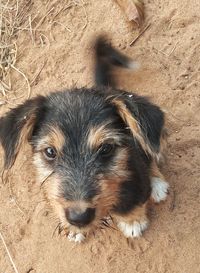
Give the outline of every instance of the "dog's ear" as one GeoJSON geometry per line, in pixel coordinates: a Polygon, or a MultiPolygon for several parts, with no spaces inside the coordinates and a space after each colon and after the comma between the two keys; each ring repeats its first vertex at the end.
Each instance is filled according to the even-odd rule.
{"type": "Polygon", "coordinates": [[[164,114],[161,109],[157,106],[151,103],[148,99],[144,97],[138,96],[134,94],[126,92],[124,92],[112,99],[112,104],[114,104],[119,114],[123,120],[131,131],[134,138],[137,139],[140,144],[145,152],[150,154],[154,156],[158,154],[160,150],[160,143],[163,132],[164,126],[164,114]]]}
{"type": "Polygon", "coordinates": [[[7,169],[12,166],[19,151],[20,147],[22,143],[30,138],[39,113],[44,103],[45,97],[39,96],[38,97],[27,101],[23,104],[9,111],[4,117],[0,118],[0,141],[4,150],[5,159],[4,160],[4,168],[7,169]]]}

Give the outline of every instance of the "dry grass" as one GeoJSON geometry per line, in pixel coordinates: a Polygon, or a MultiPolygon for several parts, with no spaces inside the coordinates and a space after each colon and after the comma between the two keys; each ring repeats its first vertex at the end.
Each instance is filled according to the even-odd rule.
{"type": "MultiPolygon", "coordinates": [[[[33,79],[37,77],[35,76],[29,81],[25,71],[22,71],[16,64],[20,57],[19,51],[24,49],[18,49],[17,40],[21,32],[25,32],[30,37],[32,45],[41,47],[50,46],[50,37],[54,41],[53,29],[57,24],[63,31],[72,32],[70,28],[59,21],[59,16],[73,8],[75,9],[79,8],[83,10],[84,16],[83,29],[86,28],[88,21],[87,14],[85,8],[86,3],[82,0],[66,0],[62,1],[56,0],[45,0],[41,1],[41,5],[34,11],[34,6],[35,2],[32,0],[0,0],[0,105],[7,104],[16,105],[18,100],[24,98],[29,98],[31,93],[31,86],[33,83],[33,79]],[[18,76],[23,78],[28,88],[24,89],[22,94],[16,91],[16,85],[12,84],[12,77],[13,73],[18,73],[18,76]]],[[[41,65],[42,69],[45,66],[41,65]]]]}
{"type": "Polygon", "coordinates": [[[11,264],[15,273],[19,273],[13,260],[7,245],[3,236],[1,232],[0,233],[0,239],[2,242],[6,252],[9,258],[11,264]]]}
{"type": "Polygon", "coordinates": [[[32,5],[32,0],[28,0],[19,2],[18,0],[9,0],[5,1],[1,0],[0,3],[0,92],[1,96],[0,105],[5,103],[9,103],[14,104],[15,98],[13,98],[12,102],[8,100],[8,94],[12,91],[11,72],[13,70],[22,75],[25,79],[27,83],[28,91],[28,97],[30,94],[30,87],[29,82],[27,78],[23,72],[18,69],[15,65],[17,60],[18,50],[16,41],[18,32],[20,31],[20,27],[26,22],[30,9],[32,5]]]}
{"type": "Polygon", "coordinates": [[[27,83],[28,91],[28,98],[30,95],[30,87],[29,82],[27,78],[23,72],[18,69],[15,65],[17,58],[18,50],[16,41],[18,32],[20,31],[20,27],[24,24],[27,19],[29,11],[32,5],[32,1],[31,0],[19,2],[18,0],[12,0],[3,1],[1,0],[0,3],[0,91],[3,98],[0,102],[0,104],[8,103],[15,104],[14,101],[17,99],[16,96],[10,102],[8,98],[8,94],[12,89],[11,75],[11,71],[14,70],[18,73],[24,77],[27,83]]]}

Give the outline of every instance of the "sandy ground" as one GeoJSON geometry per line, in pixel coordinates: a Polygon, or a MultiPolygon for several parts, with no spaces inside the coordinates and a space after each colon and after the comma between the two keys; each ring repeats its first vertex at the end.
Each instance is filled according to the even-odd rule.
{"type": "MultiPolygon", "coordinates": [[[[23,149],[10,173],[8,181],[5,185],[0,181],[0,228],[17,268],[20,273],[81,273],[131,273],[135,272],[146,273],[200,273],[200,267],[200,219],[199,215],[200,203],[200,86],[200,2],[196,0],[157,0],[151,1],[145,0],[146,14],[146,22],[151,22],[151,26],[136,43],[133,47],[129,46],[130,41],[138,35],[138,30],[133,28],[127,21],[122,12],[113,0],[91,1],[86,1],[84,8],[80,5],[69,8],[59,14],[56,18],[57,23],[52,27],[52,33],[44,31],[48,26],[48,19],[51,14],[47,16],[41,26],[43,44],[38,33],[34,45],[29,31],[20,32],[17,42],[20,55],[16,66],[26,73],[27,77],[32,83],[32,96],[39,94],[46,94],[52,91],[77,86],[92,86],[92,64],[91,41],[97,33],[105,32],[109,34],[114,45],[133,58],[141,63],[141,69],[136,73],[119,71],[119,87],[134,91],[139,94],[148,95],[165,110],[168,120],[169,136],[168,162],[164,168],[164,173],[171,186],[170,194],[166,202],[162,204],[152,206],[150,213],[151,224],[143,237],[128,242],[119,231],[108,229],[98,231],[87,243],[80,245],[75,245],[64,238],[53,234],[55,224],[42,201],[42,195],[35,181],[35,175],[31,160],[31,152],[28,146],[23,149]]],[[[31,10],[33,14],[39,13],[41,19],[54,4],[56,10],[70,1],[54,1],[35,0],[31,10]]],[[[0,273],[9,273],[14,272],[3,245],[0,240],[0,273]]],[[[26,93],[26,84],[23,78],[17,73],[13,73],[14,88],[20,92],[26,93]]],[[[0,107],[0,116],[8,110],[10,106],[6,105],[0,107]]],[[[1,150],[1,167],[3,159],[1,150]]]]}

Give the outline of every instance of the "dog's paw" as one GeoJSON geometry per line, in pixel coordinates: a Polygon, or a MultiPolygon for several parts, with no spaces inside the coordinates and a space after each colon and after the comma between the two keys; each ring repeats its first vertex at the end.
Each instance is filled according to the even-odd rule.
{"type": "Polygon", "coordinates": [[[86,237],[81,233],[79,233],[69,232],[68,237],[69,241],[72,241],[76,243],[82,243],[85,239],[86,237]]]}
{"type": "Polygon", "coordinates": [[[167,197],[169,190],[169,184],[165,181],[161,179],[158,177],[152,177],[151,180],[151,186],[152,190],[151,193],[151,197],[154,201],[154,202],[158,203],[165,200],[167,197]]]}
{"type": "Polygon", "coordinates": [[[129,238],[138,237],[142,235],[143,231],[147,229],[148,225],[148,220],[144,219],[146,220],[134,221],[132,224],[128,223],[122,221],[117,224],[119,229],[121,230],[125,237],[129,238]]]}

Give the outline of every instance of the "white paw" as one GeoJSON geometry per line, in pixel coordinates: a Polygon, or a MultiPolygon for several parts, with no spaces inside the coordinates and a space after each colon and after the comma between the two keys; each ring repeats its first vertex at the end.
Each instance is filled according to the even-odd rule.
{"type": "Polygon", "coordinates": [[[169,188],[169,184],[165,181],[157,177],[152,177],[151,180],[151,187],[152,189],[151,194],[151,198],[157,203],[161,202],[159,201],[164,201],[167,197],[168,192],[169,188]]]}
{"type": "Polygon", "coordinates": [[[144,220],[140,221],[135,221],[131,224],[125,223],[127,222],[120,222],[117,224],[119,229],[121,230],[125,237],[130,238],[137,237],[141,236],[143,231],[147,229],[148,225],[148,221],[147,220],[144,220]]]}
{"type": "Polygon", "coordinates": [[[84,241],[86,237],[81,233],[77,233],[71,232],[68,234],[68,237],[69,241],[74,241],[72,242],[80,243],[84,241]]]}

